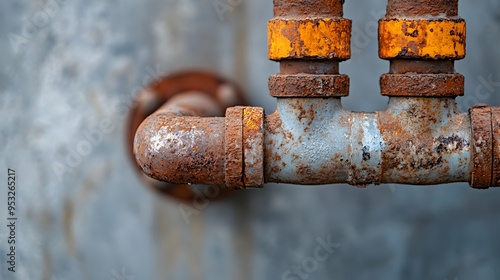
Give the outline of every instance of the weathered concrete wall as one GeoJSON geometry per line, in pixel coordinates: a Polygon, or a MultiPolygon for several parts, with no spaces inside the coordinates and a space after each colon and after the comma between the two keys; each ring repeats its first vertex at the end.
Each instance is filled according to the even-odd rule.
{"type": "MultiPolygon", "coordinates": [[[[263,106],[269,114],[275,106],[267,91],[267,76],[278,71],[277,64],[267,61],[266,22],[272,15],[272,1],[242,1],[231,10],[219,15],[214,7],[214,0],[110,1],[82,0],[20,1],[0,1],[0,176],[0,279],[288,279],[301,279],[286,272],[305,263],[311,267],[301,278],[316,279],[494,279],[500,274],[500,247],[499,190],[476,191],[463,184],[432,187],[382,186],[359,189],[348,186],[304,187],[268,184],[265,189],[238,193],[228,200],[182,206],[178,202],[158,197],[143,186],[126,154],[124,120],[134,94],[154,75],[186,68],[200,68],[214,70],[236,80],[247,89],[252,105],[263,106]],[[18,186],[17,273],[6,271],[6,168],[16,169],[18,186]],[[313,261],[316,247],[330,241],[335,244],[322,261],[313,261]],[[195,208],[189,217],[179,210],[189,206],[195,208]]],[[[462,1],[459,11],[468,24],[468,51],[466,59],[456,63],[458,71],[466,76],[466,97],[460,98],[463,109],[478,102],[500,105],[500,6],[497,0],[462,1]]],[[[378,59],[375,26],[385,7],[385,1],[350,0],[345,5],[345,17],[353,19],[353,59],[341,65],[341,71],[351,76],[351,95],[342,101],[348,109],[369,111],[384,109],[388,100],[378,94],[378,76],[388,71],[388,62],[378,59]]]]}

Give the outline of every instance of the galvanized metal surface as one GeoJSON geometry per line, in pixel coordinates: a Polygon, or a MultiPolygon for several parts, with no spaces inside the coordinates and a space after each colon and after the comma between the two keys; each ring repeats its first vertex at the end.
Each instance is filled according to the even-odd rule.
{"type": "Polygon", "coordinates": [[[357,113],[342,109],[339,99],[279,99],[277,112],[266,119],[266,181],[271,182],[303,184],[307,185],[314,184],[348,183],[356,185],[364,185],[373,183],[434,184],[454,182],[469,182],[471,173],[470,138],[470,123],[467,114],[459,113],[453,99],[399,98],[392,98],[386,111],[374,113],[357,113]]]}

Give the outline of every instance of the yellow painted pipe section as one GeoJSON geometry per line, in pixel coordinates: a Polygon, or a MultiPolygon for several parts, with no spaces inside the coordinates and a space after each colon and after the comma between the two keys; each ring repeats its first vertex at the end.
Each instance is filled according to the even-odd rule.
{"type": "Polygon", "coordinates": [[[276,18],[268,22],[268,55],[271,60],[276,60],[296,58],[331,59],[345,60],[350,58],[351,21],[346,19],[316,18],[296,19],[298,20],[276,18]]]}
{"type": "Polygon", "coordinates": [[[461,59],[465,57],[466,51],[466,22],[462,19],[415,20],[397,19],[383,19],[379,21],[379,56],[384,59],[403,58],[442,59],[461,59]]]}

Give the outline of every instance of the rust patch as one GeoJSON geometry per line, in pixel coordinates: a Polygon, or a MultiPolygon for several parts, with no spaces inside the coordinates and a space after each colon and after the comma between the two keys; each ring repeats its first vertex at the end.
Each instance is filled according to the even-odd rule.
{"type": "Polygon", "coordinates": [[[382,183],[410,182],[413,184],[435,184],[437,178],[431,178],[440,174],[448,174],[449,170],[447,159],[451,154],[460,153],[469,149],[469,141],[460,137],[455,134],[448,134],[444,129],[441,135],[434,135],[436,127],[440,122],[436,115],[435,103],[430,99],[421,98],[413,104],[407,104],[406,107],[396,114],[390,111],[378,112],[380,132],[386,146],[382,151],[382,183]],[[425,174],[435,174],[431,176],[422,176],[425,174]]]}
{"type": "Polygon", "coordinates": [[[264,125],[267,131],[273,134],[279,133],[279,132],[282,127],[282,121],[278,114],[276,112],[270,115],[266,115],[264,118],[264,125]]]}
{"type": "Polygon", "coordinates": [[[462,151],[469,146],[469,142],[466,140],[457,136],[458,135],[453,135],[449,137],[440,136],[435,140],[434,145],[435,146],[434,150],[437,154],[452,153],[459,151],[462,151]]]}

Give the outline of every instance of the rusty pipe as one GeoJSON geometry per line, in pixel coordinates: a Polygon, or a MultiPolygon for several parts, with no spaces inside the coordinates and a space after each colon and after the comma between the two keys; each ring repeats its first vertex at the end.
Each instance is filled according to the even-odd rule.
{"type": "Polygon", "coordinates": [[[344,110],[339,99],[279,99],[277,112],[266,117],[265,181],[308,185],[344,183],[361,186],[369,184],[396,183],[419,185],[469,181],[471,174],[470,122],[467,114],[459,113],[453,99],[403,98],[394,97],[390,99],[389,106],[386,111],[371,113],[363,113],[344,110]]]}
{"type": "Polygon", "coordinates": [[[244,107],[228,108],[225,119],[215,118],[204,119],[183,117],[167,118],[158,115],[153,127],[141,131],[136,146],[144,145],[137,156],[147,173],[157,179],[178,183],[224,183],[229,188],[263,187],[264,182],[303,184],[323,184],[346,183],[361,186],[369,184],[398,183],[419,185],[469,181],[474,188],[486,188],[500,185],[500,109],[483,106],[474,107],[468,114],[459,112],[454,98],[463,94],[464,77],[455,73],[453,60],[465,57],[465,22],[458,17],[458,0],[452,0],[389,0],[386,17],[379,22],[379,57],[391,61],[390,72],[381,77],[382,94],[390,96],[389,106],[385,111],[370,113],[351,112],[342,108],[340,98],[348,95],[349,77],[338,73],[338,62],[350,58],[350,21],[342,18],[342,1],[275,0],[275,18],[268,23],[269,58],[280,62],[280,74],[270,76],[269,85],[272,96],[278,97],[276,113],[264,116],[262,108],[244,107]],[[151,160],[159,172],[151,172],[151,160]],[[146,155],[143,150],[153,151],[146,155]]]}
{"type": "Polygon", "coordinates": [[[220,103],[203,93],[193,92],[185,92],[172,98],[154,113],[144,120],[137,130],[134,140],[134,152],[137,162],[145,174],[155,179],[175,184],[193,183],[224,184],[224,177],[220,175],[223,171],[220,149],[224,149],[224,134],[219,132],[224,131],[224,118],[218,117],[202,117],[220,115],[224,110],[220,103]]]}
{"type": "Polygon", "coordinates": [[[262,187],[265,182],[301,184],[325,184],[346,183],[359,186],[371,184],[394,183],[424,185],[458,182],[470,182],[474,188],[486,188],[500,185],[500,107],[476,106],[467,114],[458,111],[454,98],[419,98],[391,97],[387,110],[371,113],[354,112],[343,109],[339,98],[322,99],[310,98],[284,98],[278,100],[277,112],[265,116],[261,108],[247,107],[232,107],[227,109],[225,118],[181,116],[171,111],[168,104],[145,121],[138,130],[135,140],[135,150],[137,161],[148,176],[171,183],[223,184],[232,189],[243,189],[249,187],[262,187]]]}

